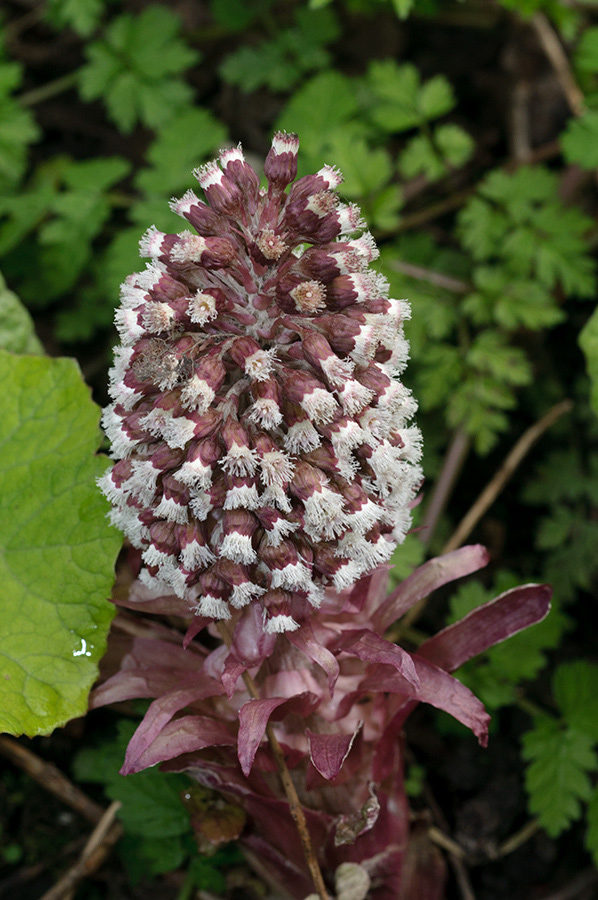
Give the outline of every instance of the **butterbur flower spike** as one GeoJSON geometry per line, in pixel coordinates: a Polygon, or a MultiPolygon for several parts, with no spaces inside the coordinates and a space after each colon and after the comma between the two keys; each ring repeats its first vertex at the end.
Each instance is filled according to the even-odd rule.
{"type": "Polygon", "coordinates": [[[388,559],[410,525],[409,508],[420,481],[420,432],[411,424],[416,402],[399,379],[409,351],[402,329],[409,312],[407,302],[389,299],[386,281],[370,267],[378,252],[355,207],[338,202],[339,171],[330,166],[296,181],[298,137],[277,133],[265,162],[266,189],[237,147],[194,172],[207,201],[190,191],[170,205],[191,227],[171,236],[151,227],[140,241],[141,255],[151,258],[145,270],[126,279],[115,321],[123,342],[116,351],[110,386],[112,402],[102,417],[116,463],[99,483],[113,505],[112,518],[142,555],[141,582],[161,593],[174,593],[197,615],[212,620],[238,619],[249,604],[260,604],[265,633],[295,631],[319,604],[326,586],[341,592],[388,559]]]}

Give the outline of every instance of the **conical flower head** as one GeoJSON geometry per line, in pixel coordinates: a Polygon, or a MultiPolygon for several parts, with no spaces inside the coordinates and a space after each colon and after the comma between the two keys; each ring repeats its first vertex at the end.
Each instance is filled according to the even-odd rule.
{"type": "Polygon", "coordinates": [[[171,236],[152,228],[140,239],[141,255],[151,258],[146,270],[125,280],[116,320],[123,344],[116,350],[110,388],[113,401],[102,418],[116,461],[100,485],[113,504],[112,518],[142,555],[141,580],[161,591],[175,592],[200,616],[220,620],[251,603],[261,604],[266,632],[293,630],[319,604],[326,586],[341,591],[388,559],[410,525],[409,508],[421,479],[419,430],[410,423],[417,405],[398,377],[406,364],[408,347],[401,326],[408,313],[407,302],[389,299],[387,282],[369,266],[378,252],[355,207],[338,202],[339,171],[329,166],[296,181],[298,138],[278,132],[265,162],[266,189],[237,147],[222,152],[219,159],[194,172],[208,202],[189,191],[171,207],[193,227],[171,236]]]}

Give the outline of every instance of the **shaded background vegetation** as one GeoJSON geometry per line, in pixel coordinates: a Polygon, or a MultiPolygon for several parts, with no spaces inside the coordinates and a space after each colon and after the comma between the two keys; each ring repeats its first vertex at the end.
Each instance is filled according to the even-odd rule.
{"type": "MultiPolygon", "coordinates": [[[[517,582],[546,580],[554,586],[554,609],[547,621],[468,665],[461,675],[494,714],[490,750],[482,751],[453,723],[431,711],[420,711],[408,728],[408,776],[414,810],[423,822],[452,837],[456,871],[450,897],[520,898],[595,895],[598,854],[598,663],[593,630],[598,559],[598,453],[591,376],[598,380],[598,319],[592,316],[596,291],[598,124],[598,4],[571,0],[318,0],[178,0],[168,3],[133,0],[5,0],[0,22],[0,269],[7,286],[0,295],[0,344],[16,352],[37,352],[77,357],[98,402],[104,403],[119,282],[138,266],[137,241],[151,223],[168,232],[181,227],[167,201],[192,186],[191,170],[225,146],[241,141],[250,162],[263,157],[275,129],[295,130],[301,137],[300,174],[334,162],[346,176],[340,193],[360,206],[381,248],[380,266],[395,296],[410,297],[412,358],[406,379],[419,399],[426,480],[416,528],[396,555],[397,579],[454,541],[477,540],[489,547],[492,562],[484,581],[471,581],[403,627],[400,638],[411,642],[517,582]],[[489,483],[499,485],[498,497],[466,534],[455,529],[489,483]],[[523,435],[522,463],[505,487],[494,475],[523,435]]],[[[216,801],[202,795],[180,802],[189,782],[153,771],[122,779],[116,774],[137,708],[79,720],[33,747],[101,801],[121,799],[124,833],[111,862],[80,887],[76,897],[190,897],[197,889],[231,897],[266,896],[232,844],[211,858],[198,854],[189,814],[216,801]]],[[[0,777],[0,897],[38,897],[67,863],[81,823],[15,769],[6,767],[0,777]]]]}

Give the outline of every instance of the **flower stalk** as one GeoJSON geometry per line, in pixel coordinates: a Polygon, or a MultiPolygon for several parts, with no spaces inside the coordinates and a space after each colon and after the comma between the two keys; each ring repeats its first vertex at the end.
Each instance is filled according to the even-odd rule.
{"type": "MultiPolygon", "coordinates": [[[[267,724],[265,731],[272,755],[276,763],[283,788],[289,804],[289,809],[298,831],[306,862],[316,890],[320,900],[330,900],[311,839],[302,806],[290,773],[285,761],[282,749],[271,724],[267,724]]],[[[260,695],[250,674],[246,670],[242,677],[250,698],[260,700],[260,695]]],[[[232,638],[225,622],[219,622],[218,628],[224,643],[230,650],[232,643],[232,638]]]]}

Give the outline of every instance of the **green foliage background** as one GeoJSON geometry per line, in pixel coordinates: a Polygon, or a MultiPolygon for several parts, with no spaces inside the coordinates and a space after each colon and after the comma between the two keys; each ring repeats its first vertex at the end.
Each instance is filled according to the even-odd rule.
{"type": "MultiPolygon", "coordinates": [[[[530,813],[553,838],[579,820],[589,852],[598,863],[598,792],[595,787],[598,734],[598,666],[588,642],[577,644],[576,620],[586,621],[598,579],[598,542],[598,312],[594,311],[596,283],[598,128],[598,17],[594,5],[553,0],[310,0],[204,0],[195,4],[115,0],[46,0],[30,22],[10,2],[0,18],[0,290],[0,344],[7,369],[1,415],[37,368],[65,365],[31,358],[43,352],[76,356],[101,403],[113,336],[111,325],[121,280],[138,267],[137,240],[150,223],[168,231],[180,228],[167,200],[191,187],[191,169],[241,137],[250,159],[262,157],[276,128],[297,132],[301,139],[300,174],[333,162],[344,172],[343,196],[360,207],[382,250],[380,264],[395,296],[408,296],[412,302],[410,384],[419,400],[427,482],[419,523],[426,523],[426,508],[456,440],[465,450],[450,503],[433,531],[411,535],[397,555],[397,577],[403,577],[427,555],[437,553],[521,433],[565,397],[574,400],[573,410],[551,429],[472,537],[489,544],[493,561],[488,581],[465,584],[453,598],[449,616],[462,614],[504,588],[526,580],[545,580],[554,585],[554,611],[546,622],[468,665],[462,675],[493,712],[498,730],[517,707],[528,713],[521,745],[530,813]],[[472,118],[466,80],[477,78],[463,63],[456,79],[441,58],[418,53],[418,37],[428,29],[474,28],[495,42],[498,54],[509,28],[538,38],[538,23],[548,24],[582,93],[569,111],[562,83],[552,88],[561,103],[550,135],[515,153],[506,117],[492,132],[472,118]],[[21,52],[31,28],[35,37],[68,48],[43,67],[21,52]],[[392,53],[371,38],[388,30],[396,38],[392,53]],[[56,110],[70,108],[73,120],[62,134],[56,110]],[[354,51],[360,33],[369,35],[369,50],[354,51]]],[[[90,414],[89,399],[76,369],[67,366],[75,407],[64,418],[65,435],[90,414]]],[[[96,540],[110,548],[97,589],[102,604],[117,542],[107,526],[97,525],[96,540]]],[[[154,872],[181,865],[189,849],[180,842],[183,829],[175,832],[154,872]]],[[[102,468],[88,439],[88,473],[76,487],[98,504],[91,472],[102,468]]],[[[124,821],[135,839],[136,802],[125,797],[124,821]]],[[[83,780],[94,766],[82,755],[76,773],[83,780]]],[[[41,480],[38,492],[42,508],[50,486],[41,480]]],[[[150,855],[149,845],[136,844],[140,859],[150,855]]],[[[93,618],[89,596],[77,598],[93,618]]],[[[118,797],[109,772],[103,780],[118,797]]],[[[63,709],[53,725],[69,718],[63,709]]],[[[69,715],[83,711],[79,699],[69,715]]]]}

